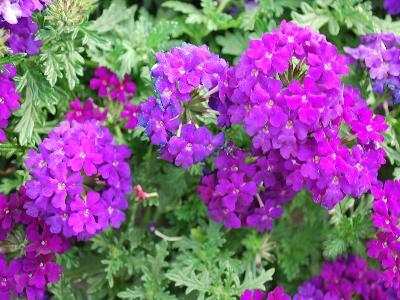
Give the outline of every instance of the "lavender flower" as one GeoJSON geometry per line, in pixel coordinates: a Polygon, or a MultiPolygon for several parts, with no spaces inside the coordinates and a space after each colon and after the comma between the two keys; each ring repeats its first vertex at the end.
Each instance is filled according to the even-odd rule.
{"type": "Polygon", "coordinates": [[[5,71],[0,71],[0,143],[5,142],[6,138],[5,133],[3,129],[8,127],[8,120],[11,116],[12,111],[17,109],[20,105],[19,101],[20,95],[16,92],[16,88],[15,83],[11,80],[16,74],[16,68],[10,65],[6,65],[2,66],[7,70],[5,71]]]}
{"type": "Polygon", "coordinates": [[[76,99],[70,103],[70,110],[65,113],[65,119],[71,122],[76,121],[80,123],[84,123],[86,121],[94,119],[100,122],[104,122],[107,116],[107,110],[99,108],[94,102],[92,98],[88,98],[82,106],[80,99],[76,99]]]}
{"type": "Polygon", "coordinates": [[[30,17],[34,11],[40,11],[44,9],[44,4],[47,4],[51,2],[51,0],[24,0],[20,1],[8,0],[3,0],[0,4],[0,17],[10,24],[17,24],[19,18],[24,17],[30,17]]]}
{"type": "MultiPolygon", "coordinates": [[[[361,37],[361,43],[356,49],[345,47],[345,51],[351,56],[354,61],[358,60],[364,63],[364,67],[369,71],[370,76],[373,81],[373,91],[379,94],[383,94],[388,91],[394,104],[400,103],[400,51],[399,47],[400,43],[400,38],[392,33],[383,34],[372,34],[361,37]]],[[[388,9],[390,5],[394,9],[396,6],[393,1],[385,1],[388,9]]],[[[400,5],[398,5],[398,12],[400,12],[400,5]]]]}
{"type": "Polygon", "coordinates": [[[400,274],[399,269],[400,265],[399,256],[400,255],[398,238],[400,238],[400,231],[398,227],[400,212],[400,208],[398,204],[400,199],[399,195],[400,191],[400,181],[386,181],[383,186],[378,185],[372,189],[374,197],[372,220],[376,228],[379,230],[375,239],[370,241],[367,246],[369,256],[376,259],[381,262],[384,271],[381,276],[387,287],[392,287],[399,290],[400,284],[400,274]]]}
{"type": "MultiPolygon", "coordinates": [[[[253,150],[257,157],[277,152],[277,160],[283,163],[285,170],[285,179],[282,185],[293,192],[298,192],[305,186],[313,195],[314,201],[330,209],[347,195],[358,197],[369,190],[372,185],[377,182],[377,171],[385,162],[385,152],[376,144],[383,141],[383,132],[388,128],[382,116],[374,115],[356,90],[351,87],[345,88],[341,83],[341,76],[348,72],[346,57],[339,54],[335,46],[326,41],[325,37],[306,28],[302,28],[294,24],[283,21],[280,27],[272,32],[264,34],[261,39],[250,41],[248,50],[242,55],[237,65],[226,72],[219,83],[219,98],[215,99],[213,105],[219,112],[219,126],[231,126],[231,124],[241,124],[252,140],[253,150]],[[350,127],[351,136],[344,138],[339,137],[340,128],[350,127]],[[358,141],[353,147],[346,147],[347,139],[358,141]]],[[[260,217],[253,216],[249,220],[254,224],[260,217]]]]}
{"type": "Polygon", "coordinates": [[[96,120],[92,120],[81,123],[64,121],[52,131],[39,147],[39,153],[30,150],[26,163],[32,177],[27,183],[27,195],[32,200],[25,204],[28,215],[42,218],[50,228],[51,233],[63,233],[66,237],[75,236],[81,239],[87,239],[99,232],[106,229],[108,224],[118,227],[123,219],[123,210],[127,208],[125,197],[131,190],[131,179],[130,166],[125,160],[131,156],[131,151],[124,145],[116,145],[108,129],[102,128],[96,120]],[[112,212],[119,212],[117,217],[112,212]],[[117,200],[113,201],[111,195],[117,200]],[[110,212],[112,216],[106,217],[110,212]]]}
{"type": "Polygon", "coordinates": [[[400,13],[400,4],[398,0],[385,0],[384,3],[384,7],[388,12],[388,13],[392,15],[396,15],[400,13]]]}
{"type": "Polygon", "coordinates": [[[284,179],[286,171],[283,165],[275,159],[277,154],[272,151],[268,158],[260,157],[253,157],[231,144],[230,144],[226,150],[221,152],[215,161],[217,169],[212,173],[202,178],[201,184],[198,188],[198,192],[201,198],[208,208],[210,217],[217,222],[223,222],[226,227],[231,228],[238,228],[244,226],[256,228],[261,232],[271,229],[273,220],[279,218],[284,211],[280,208],[294,197],[295,193],[291,189],[286,187],[284,179]],[[245,162],[249,159],[253,159],[256,161],[252,163],[245,162]]]}
{"type": "Polygon", "coordinates": [[[95,70],[95,76],[90,81],[90,88],[93,90],[98,90],[98,95],[101,97],[108,97],[119,102],[126,102],[130,98],[132,98],[136,90],[136,86],[129,75],[125,74],[124,78],[121,82],[117,75],[109,70],[105,67],[100,67],[95,70]]]}
{"type": "Polygon", "coordinates": [[[19,298],[38,299],[43,298],[45,290],[47,284],[56,282],[60,280],[61,268],[55,261],[55,254],[60,254],[65,252],[69,247],[69,243],[60,235],[51,233],[50,229],[41,219],[33,218],[26,214],[23,206],[27,203],[28,199],[25,193],[25,188],[23,185],[18,192],[11,194],[9,198],[3,195],[0,195],[2,210],[5,214],[0,214],[0,230],[7,233],[0,238],[1,243],[0,248],[2,253],[6,253],[9,261],[0,253],[0,295],[1,299],[19,298]]]}
{"type": "Polygon", "coordinates": [[[10,24],[5,21],[0,22],[0,28],[4,28],[10,31],[9,37],[7,40],[7,44],[11,49],[13,53],[19,53],[23,52],[29,55],[35,55],[39,53],[42,43],[40,40],[36,40],[35,34],[38,30],[37,24],[29,17],[19,19],[18,23],[14,24],[10,24]]]}
{"type": "Polygon", "coordinates": [[[366,261],[356,256],[350,256],[346,258],[339,258],[334,261],[325,262],[319,275],[302,284],[299,288],[293,299],[296,300],[308,300],[339,299],[350,300],[358,296],[362,299],[390,299],[391,290],[385,288],[379,277],[383,274],[379,271],[369,269],[368,265],[366,261]]]}
{"type": "Polygon", "coordinates": [[[147,102],[140,104],[140,113],[138,117],[139,125],[144,127],[153,144],[161,146],[161,158],[174,162],[178,166],[186,168],[203,160],[212,154],[225,143],[223,134],[213,136],[210,130],[198,124],[204,122],[203,115],[212,112],[207,103],[218,88],[219,80],[223,77],[227,67],[227,63],[216,55],[210,52],[206,46],[199,47],[185,43],[181,48],[174,48],[167,52],[156,53],[157,64],[152,69],[155,90],[159,98],[150,97],[147,102]]]}

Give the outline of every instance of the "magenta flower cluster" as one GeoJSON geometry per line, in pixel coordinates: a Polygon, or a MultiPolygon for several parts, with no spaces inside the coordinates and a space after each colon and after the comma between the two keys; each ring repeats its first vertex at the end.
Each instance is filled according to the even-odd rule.
{"type": "Polygon", "coordinates": [[[127,74],[125,74],[124,79],[121,81],[116,74],[112,72],[105,67],[100,67],[95,70],[95,75],[90,81],[90,89],[98,91],[98,96],[103,97],[107,97],[111,99],[115,100],[119,102],[125,102],[131,98],[132,98],[136,90],[136,86],[131,77],[127,74]]]}
{"type": "Polygon", "coordinates": [[[25,163],[32,177],[26,184],[28,197],[32,200],[24,205],[28,215],[42,218],[50,228],[50,232],[57,234],[61,233],[67,237],[75,236],[79,239],[87,239],[110,226],[118,228],[125,219],[124,211],[128,206],[126,195],[131,192],[131,176],[130,167],[126,160],[131,156],[131,152],[126,145],[117,145],[108,129],[101,127],[98,121],[93,120],[82,123],[65,121],[50,132],[48,137],[39,146],[39,152],[30,149],[25,163]]]}
{"type": "Polygon", "coordinates": [[[400,1],[396,0],[384,0],[384,8],[387,10],[389,14],[394,15],[400,14],[400,1]]]}
{"type": "Polygon", "coordinates": [[[147,101],[140,106],[139,123],[146,131],[152,143],[161,147],[161,157],[185,168],[204,160],[224,144],[225,140],[222,133],[214,136],[208,128],[200,125],[202,115],[211,111],[207,103],[211,95],[217,91],[218,83],[228,66],[225,61],[209,51],[207,46],[197,46],[185,44],[179,48],[174,48],[168,52],[160,52],[156,54],[157,63],[152,70],[152,74],[154,81],[154,88],[159,98],[150,97],[147,101]]]}
{"type": "Polygon", "coordinates": [[[35,35],[38,30],[38,25],[29,17],[19,19],[18,23],[14,24],[11,24],[5,21],[0,22],[0,28],[6,29],[9,35],[7,41],[8,46],[14,54],[21,53],[26,53],[29,55],[34,55],[38,54],[42,45],[42,41],[36,39],[35,35]]]}
{"type": "Polygon", "coordinates": [[[325,262],[319,275],[304,283],[298,288],[298,292],[293,298],[293,300],[306,300],[310,299],[317,300],[323,300],[327,299],[338,300],[350,300],[357,296],[362,299],[371,300],[379,299],[384,300],[398,299],[393,289],[386,289],[380,279],[381,273],[380,271],[369,269],[367,262],[359,257],[355,256],[351,256],[347,258],[338,258],[337,260],[325,262]]]}
{"type": "Polygon", "coordinates": [[[17,24],[20,18],[26,17],[30,17],[34,11],[40,11],[44,9],[45,5],[51,2],[53,0],[16,0],[18,1],[12,0],[2,0],[0,3],[0,20],[4,20],[11,24],[17,24]]]}
{"type": "Polygon", "coordinates": [[[18,297],[26,298],[29,300],[40,299],[44,299],[45,289],[47,284],[59,281],[62,270],[60,266],[55,262],[55,255],[63,253],[69,248],[69,243],[61,235],[52,233],[46,225],[40,219],[29,217],[22,207],[27,200],[25,193],[25,188],[21,187],[19,192],[11,194],[9,198],[1,193],[0,196],[0,298],[5,300],[18,297]],[[7,258],[3,253],[13,252],[13,258],[7,258]]]}
{"type": "Polygon", "coordinates": [[[367,247],[369,256],[380,261],[384,270],[382,274],[382,278],[387,287],[393,287],[400,290],[400,274],[399,270],[400,266],[400,244],[399,240],[400,236],[399,220],[400,214],[400,181],[386,181],[384,185],[378,185],[372,189],[374,198],[372,219],[375,226],[378,230],[378,232],[375,239],[368,242],[367,247]]]}
{"type": "Polygon", "coordinates": [[[12,114],[12,111],[17,109],[20,105],[19,101],[20,95],[16,92],[16,88],[15,84],[11,79],[16,76],[16,67],[9,65],[4,65],[5,71],[0,70],[0,143],[4,143],[6,139],[6,135],[4,130],[8,125],[8,121],[12,114]]]}
{"type": "MultiPolygon", "coordinates": [[[[390,288],[386,288],[381,280],[381,272],[376,270],[370,269],[367,262],[361,258],[356,256],[350,256],[346,258],[339,258],[334,261],[328,261],[324,263],[319,275],[316,276],[300,285],[296,294],[294,295],[293,300],[350,300],[354,299],[377,300],[397,300],[399,296],[395,289],[390,288]]],[[[266,294],[258,290],[246,290],[242,295],[240,300],[289,300],[293,298],[287,295],[282,287],[278,287],[266,294]]]]}
{"type": "Polygon", "coordinates": [[[102,123],[106,120],[107,116],[107,110],[99,107],[94,103],[93,99],[88,98],[84,104],[81,103],[80,99],[77,99],[69,104],[70,110],[66,111],[65,116],[65,120],[68,120],[70,122],[75,121],[79,123],[83,123],[90,120],[96,120],[102,123]]]}
{"type": "Polygon", "coordinates": [[[290,187],[285,184],[285,177],[289,174],[277,151],[270,151],[268,155],[264,156],[253,156],[230,143],[225,150],[220,152],[219,156],[215,160],[216,170],[210,174],[203,177],[197,191],[208,208],[209,214],[212,219],[217,222],[223,222],[225,227],[232,228],[238,228],[244,226],[258,229],[261,232],[267,230],[271,230],[272,226],[273,220],[280,217],[283,212],[283,206],[296,195],[290,187]]]}
{"type": "Polygon", "coordinates": [[[355,60],[360,60],[368,70],[370,76],[373,81],[373,91],[379,94],[383,94],[387,91],[389,92],[394,103],[399,105],[400,101],[400,38],[392,33],[385,34],[381,34],[372,34],[361,37],[361,44],[356,48],[351,48],[345,47],[345,51],[355,60]]]}
{"type": "Polygon", "coordinates": [[[123,119],[127,119],[127,121],[125,125],[125,128],[130,129],[134,129],[137,127],[139,114],[141,113],[141,108],[139,105],[135,105],[127,102],[128,103],[124,103],[123,109],[120,116],[123,119]]]}
{"type": "Polygon", "coordinates": [[[254,151],[258,152],[257,156],[275,153],[278,161],[283,163],[286,175],[286,185],[296,193],[305,187],[312,193],[314,201],[330,209],[347,195],[358,197],[369,190],[372,184],[376,182],[377,171],[384,162],[385,152],[376,144],[383,141],[382,133],[387,127],[382,116],[375,116],[361,98],[358,91],[350,87],[345,88],[341,82],[341,75],[348,73],[346,58],[338,53],[336,47],[327,41],[324,36],[302,27],[283,21],[280,27],[271,33],[264,34],[260,40],[251,40],[249,48],[242,56],[237,65],[226,72],[219,85],[219,99],[214,105],[220,114],[219,125],[241,124],[251,138],[254,151]],[[339,136],[340,129],[351,127],[349,136],[339,136]],[[356,144],[349,148],[345,144],[353,140],[356,144]]]}
{"type": "Polygon", "coordinates": [[[259,290],[247,290],[241,295],[240,300],[290,300],[291,298],[290,296],[286,294],[284,289],[281,287],[276,287],[275,289],[271,291],[267,294],[259,290]]]}

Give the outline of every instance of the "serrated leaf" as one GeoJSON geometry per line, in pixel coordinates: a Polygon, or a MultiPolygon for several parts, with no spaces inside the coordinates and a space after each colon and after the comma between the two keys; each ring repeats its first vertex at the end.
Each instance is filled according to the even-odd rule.
{"type": "Polygon", "coordinates": [[[233,33],[228,32],[223,36],[217,36],[216,39],[217,43],[222,47],[222,53],[237,56],[237,57],[241,55],[247,49],[248,45],[248,38],[244,37],[246,36],[237,31],[233,33]]]}

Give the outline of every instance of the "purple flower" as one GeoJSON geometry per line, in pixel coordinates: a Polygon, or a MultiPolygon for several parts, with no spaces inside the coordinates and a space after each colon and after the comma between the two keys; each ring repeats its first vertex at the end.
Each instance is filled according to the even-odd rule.
{"type": "Polygon", "coordinates": [[[42,45],[42,41],[36,39],[35,34],[38,30],[37,24],[29,17],[19,19],[17,24],[8,24],[6,21],[0,22],[0,26],[10,31],[10,34],[7,40],[8,45],[11,49],[14,54],[23,52],[29,55],[35,55],[39,53],[42,45]]]}
{"type": "Polygon", "coordinates": [[[187,168],[192,165],[203,160],[224,144],[224,136],[222,133],[213,138],[211,132],[205,127],[196,128],[193,124],[187,124],[182,126],[181,132],[181,136],[174,136],[169,140],[167,152],[169,156],[175,158],[175,164],[184,168],[187,168]]]}
{"type": "Polygon", "coordinates": [[[99,218],[99,222],[103,228],[107,229],[110,225],[115,228],[120,228],[121,223],[125,221],[125,214],[122,210],[128,209],[128,204],[127,200],[123,197],[116,191],[112,189],[108,189],[107,191],[103,192],[102,197],[105,201],[104,203],[107,208],[103,210],[103,214],[99,218]]]}
{"type": "Polygon", "coordinates": [[[19,270],[19,266],[17,262],[13,260],[9,266],[7,266],[7,262],[6,257],[2,254],[0,254],[0,298],[3,299],[10,299],[12,294],[16,296],[16,285],[14,277],[15,275],[19,270]]]}
{"type": "Polygon", "coordinates": [[[98,90],[98,95],[101,97],[109,97],[110,99],[114,99],[119,102],[126,102],[127,99],[132,98],[136,90],[136,86],[129,75],[125,74],[124,78],[121,82],[117,75],[109,70],[105,67],[100,67],[95,70],[95,76],[90,81],[90,88],[93,90],[98,90]]]}
{"type": "Polygon", "coordinates": [[[269,160],[261,157],[250,163],[246,159],[252,159],[248,154],[229,143],[226,149],[219,154],[215,161],[216,169],[213,173],[202,178],[201,184],[198,188],[199,195],[208,208],[210,217],[217,222],[223,222],[226,227],[231,228],[236,228],[244,226],[256,228],[261,232],[265,230],[270,230],[274,219],[278,218],[282,213],[282,206],[294,197],[295,193],[285,186],[285,171],[276,159],[277,153],[271,152],[269,160]]]}
{"type": "Polygon", "coordinates": [[[83,137],[79,140],[73,139],[67,141],[67,145],[65,147],[66,154],[71,158],[68,163],[68,166],[71,167],[72,171],[77,172],[83,169],[87,176],[91,176],[97,173],[96,165],[100,165],[103,161],[103,157],[102,153],[98,153],[96,148],[93,142],[90,138],[83,137]]]}
{"type": "Polygon", "coordinates": [[[16,75],[16,68],[10,65],[6,65],[2,66],[7,70],[5,71],[0,71],[0,142],[5,142],[6,138],[5,133],[2,129],[8,127],[8,120],[11,116],[12,111],[17,109],[20,105],[19,101],[20,95],[16,92],[16,88],[14,83],[11,79],[16,75]]]}
{"type": "Polygon", "coordinates": [[[259,290],[248,290],[248,289],[241,295],[240,300],[265,300],[266,298],[266,294],[259,290]]]}
{"type": "Polygon", "coordinates": [[[43,10],[44,6],[42,3],[47,4],[51,2],[51,0],[24,0],[20,1],[8,0],[3,0],[0,4],[0,17],[10,24],[17,24],[19,17],[30,17],[34,11],[39,10],[43,10]]]}
{"type": "Polygon", "coordinates": [[[273,290],[269,292],[267,296],[267,300],[291,300],[291,297],[285,293],[285,291],[283,287],[279,287],[279,286],[273,290]]]}
{"type": "Polygon", "coordinates": [[[138,123],[138,116],[141,112],[141,108],[139,105],[137,106],[131,103],[124,103],[123,110],[121,113],[121,118],[124,119],[128,119],[127,123],[125,124],[125,128],[129,129],[133,129],[137,127],[138,123]]]}
{"type": "Polygon", "coordinates": [[[400,4],[398,0],[385,0],[384,2],[384,6],[388,13],[392,15],[396,15],[400,13],[400,4]]]}
{"type": "Polygon", "coordinates": [[[159,98],[149,97],[148,102],[141,103],[139,109],[138,124],[146,129],[147,134],[153,144],[160,146],[161,158],[173,162],[177,165],[185,168],[202,161],[211,155],[225,143],[224,136],[221,132],[213,137],[212,133],[203,124],[205,119],[203,115],[212,113],[211,106],[208,102],[212,102],[218,91],[220,83],[220,79],[224,77],[228,67],[225,61],[209,51],[207,46],[195,46],[188,43],[179,48],[174,48],[167,52],[160,52],[156,53],[157,64],[152,67],[152,75],[154,82],[154,88],[159,98]]]}
{"type": "Polygon", "coordinates": [[[48,176],[44,183],[44,186],[42,186],[42,190],[43,196],[51,198],[51,203],[55,208],[59,208],[62,210],[66,210],[66,201],[67,195],[74,198],[74,195],[81,193],[83,189],[80,185],[83,181],[82,176],[78,173],[73,173],[69,175],[68,172],[67,166],[63,164],[59,164],[59,165],[50,170],[50,176],[48,176]]]}
{"type": "Polygon", "coordinates": [[[132,155],[130,149],[124,145],[116,145],[108,129],[103,127],[94,119],[82,123],[65,121],[50,132],[48,137],[39,146],[39,154],[32,150],[28,151],[26,163],[32,177],[26,184],[27,188],[26,193],[30,200],[23,204],[29,216],[42,218],[49,227],[49,231],[53,234],[61,233],[67,237],[75,236],[79,239],[87,239],[99,231],[107,229],[108,225],[119,226],[123,220],[121,216],[126,208],[126,196],[132,189],[130,165],[125,161],[132,155]],[[84,190],[90,200],[82,199],[84,190]],[[86,208],[91,212],[90,216],[86,216],[86,208]],[[109,193],[114,193],[111,198],[109,193]]]}
{"type": "Polygon", "coordinates": [[[107,116],[107,109],[100,109],[94,102],[92,98],[88,98],[83,106],[78,98],[69,104],[71,109],[65,113],[65,119],[71,122],[76,121],[82,123],[85,121],[92,120],[92,119],[100,121],[101,123],[105,121],[107,116]]]}
{"type": "Polygon", "coordinates": [[[78,233],[86,232],[90,235],[94,235],[101,227],[97,220],[97,218],[101,216],[105,208],[104,205],[100,199],[100,195],[93,191],[89,191],[86,196],[80,197],[76,196],[74,201],[71,202],[71,208],[72,212],[69,218],[68,224],[71,226],[75,233],[80,234],[78,233]]]}
{"type": "Polygon", "coordinates": [[[120,102],[126,102],[127,99],[132,98],[135,93],[136,89],[136,85],[128,74],[125,74],[124,78],[122,82],[119,81],[117,77],[113,76],[111,79],[112,88],[110,92],[110,97],[111,99],[115,99],[120,102]]]}
{"type": "MultiPolygon", "coordinates": [[[[12,253],[8,253],[7,258],[0,254],[0,299],[7,299],[21,297],[31,299],[42,299],[47,284],[59,281],[61,272],[61,267],[54,262],[55,258],[55,253],[64,253],[69,247],[68,242],[60,236],[52,234],[40,218],[33,218],[27,215],[22,206],[28,201],[25,192],[25,188],[23,185],[18,192],[12,193],[9,197],[8,209],[12,209],[7,215],[12,215],[12,225],[18,226],[16,230],[8,232],[7,244],[13,251],[18,248],[21,252],[16,256],[12,253]],[[7,259],[10,260],[7,267],[7,259]],[[29,241],[27,245],[24,241],[29,241]]],[[[3,196],[1,201],[3,206],[3,196]]]]}
{"type": "Polygon", "coordinates": [[[389,299],[391,291],[385,288],[380,278],[382,272],[375,270],[369,268],[366,261],[356,256],[350,256],[346,258],[339,258],[334,261],[329,261],[325,262],[319,275],[304,283],[299,287],[298,292],[293,299],[296,300],[311,300],[342,299],[349,300],[360,297],[360,299],[389,299]]]}

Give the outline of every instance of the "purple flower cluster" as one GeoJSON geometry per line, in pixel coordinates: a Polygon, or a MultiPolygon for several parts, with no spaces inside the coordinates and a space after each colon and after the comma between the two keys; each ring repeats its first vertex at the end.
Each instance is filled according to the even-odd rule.
{"type": "MultiPolygon", "coordinates": [[[[373,81],[373,91],[379,94],[383,94],[387,91],[389,91],[392,99],[395,104],[400,103],[400,37],[396,36],[392,33],[386,34],[372,34],[361,37],[361,44],[356,48],[345,48],[345,50],[353,59],[363,62],[363,64],[369,71],[370,76],[373,81]]],[[[398,5],[400,7],[400,1],[398,5]]]]}
{"type": "Polygon", "coordinates": [[[399,299],[396,297],[392,298],[393,289],[386,289],[380,280],[380,271],[369,269],[368,265],[366,261],[356,256],[351,256],[347,258],[338,258],[337,260],[325,262],[319,275],[304,283],[299,287],[298,292],[292,300],[307,300],[311,299],[316,300],[352,300],[354,296],[358,296],[364,299],[369,300],[381,299],[379,300],[399,299]]]}
{"type": "Polygon", "coordinates": [[[124,103],[123,110],[120,115],[122,119],[127,119],[127,123],[125,124],[125,128],[129,129],[133,129],[137,127],[138,123],[138,117],[141,112],[141,109],[139,105],[135,105],[127,102],[128,103],[124,103]]]}
{"type": "Polygon", "coordinates": [[[394,15],[400,14],[400,1],[398,0],[385,0],[384,3],[384,7],[388,12],[389,14],[394,15]]]}
{"type": "Polygon", "coordinates": [[[33,55],[38,54],[42,45],[42,41],[36,40],[35,33],[39,30],[37,25],[30,17],[20,18],[17,24],[11,24],[5,21],[0,22],[0,28],[4,28],[9,32],[9,36],[7,40],[7,44],[14,54],[19,53],[26,53],[29,55],[33,55]]]}
{"type": "Polygon", "coordinates": [[[161,52],[156,54],[157,63],[152,70],[155,91],[159,94],[159,98],[150,97],[147,102],[140,104],[139,124],[144,127],[153,144],[161,146],[161,157],[185,168],[203,160],[224,144],[225,140],[222,133],[215,136],[204,126],[199,126],[197,122],[202,122],[202,115],[211,111],[207,103],[209,99],[218,89],[218,83],[228,67],[225,61],[209,51],[205,45],[199,47],[185,43],[181,48],[174,48],[167,53],[161,52]]]}
{"type": "Polygon", "coordinates": [[[399,220],[400,214],[400,181],[386,181],[384,186],[378,185],[372,189],[374,198],[372,219],[375,227],[379,230],[374,240],[370,241],[367,245],[369,256],[380,261],[384,270],[382,277],[387,287],[393,287],[396,289],[400,289],[400,274],[399,270],[400,266],[400,244],[399,240],[400,236],[399,220]]]}
{"type": "Polygon", "coordinates": [[[45,5],[51,2],[53,0],[16,0],[18,1],[12,0],[2,0],[0,3],[0,20],[4,20],[11,24],[16,24],[19,20],[19,18],[24,17],[30,17],[34,11],[39,11],[43,10],[45,5]]]}
{"type": "Polygon", "coordinates": [[[259,290],[253,290],[255,291],[247,290],[241,295],[240,300],[290,300],[291,298],[290,296],[286,294],[284,289],[281,287],[276,287],[275,289],[266,294],[259,290]]]}
{"type": "Polygon", "coordinates": [[[9,65],[2,66],[7,70],[5,71],[0,71],[0,143],[4,143],[6,139],[6,135],[3,129],[7,128],[8,124],[8,119],[11,117],[12,111],[17,109],[20,105],[19,101],[20,95],[16,92],[16,88],[15,83],[11,80],[16,74],[16,67],[9,65]]]}
{"type": "Polygon", "coordinates": [[[79,123],[83,123],[90,120],[96,120],[102,123],[106,120],[107,116],[107,110],[99,108],[90,97],[89,97],[83,105],[78,97],[77,99],[69,104],[70,110],[66,111],[65,116],[65,120],[71,121],[75,121],[79,123]]]}
{"type": "Polygon", "coordinates": [[[340,76],[347,73],[346,58],[338,53],[336,47],[327,41],[324,36],[302,27],[283,21],[280,27],[271,33],[264,34],[260,40],[251,40],[249,48],[242,56],[237,65],[224,74],[219,84],[219,98],[213,105],[220,112],[218,125],[242,124],[244,129],[252,139],[253,148],[258,154],[267,156],[272,152],[276,158],[283,166],[286,181],[284,185],[296,192],[300,191],[304,186],[313,194],[314,201],[330,209],[347,195],[358,197],[369,190],[376,181],[377,171],[384,162],[385,152],[376,144],[383,141],[382,133],[387,127],[382,116],[375,116],[360,97],[359,92],[350,87],[344,88],[340,76]],[[346,125],[350,127],[351,135],[344,137],[338,134],[346,125]],[[353,140],[357,142],[350,149],[346,143],[353,140]]]}
{"type": "Polygon", "coordinates": [[[50,132],[48,137],[39,146],[39,153],[32,149],[28,153],[28,157],[25,161],[26,166],[30,171],[32,179],[27,182],[27,196],[32,200],[24,205],[28,215],[34,217],[41,217],[50,228],[51,232],[57,234],[61,232],[66,237],[75,236],[79,239],[87,239],[110,226],[118,228],[125,218],[123,211],[128,207],[126,195],[131,192],[131,177],[130,166],[126,161],[132,153],[126,145],[116,145],[111,134],[107,128],[103,128],[95,119],[82,123],[65,121],[50,132]]]}
{"type": "Polygon", "coordinates": [[[119,102],[125,102],[129,99],[132,98],[136,90],[136,86],[131,77],[127,74],[125,74],[124,78],[121,82],[116,73],[112,72],[105,67],[100,67],[95,70],[95,75],[90,81],[90,88],[93,90],[98,90],[98,96],[103,97],[108,97],[119,102]]]}
{"type": "Polygon", "coordinates": [[[295,196],[295,192],[285,184],[285,178],[288,173],[283,162],[280,158],[278,151],[270,151],[267,156],[252,156],[231,144],[224,150],[219,155],[215,160],[216,171],[202,178],[201,184],[198,188],[198,192],[201,198],[208,207],[210,217],[217,222],[223,222],[226,227],[231,228],[237,228],[244,226],[258,229],[260,232],[271,229],[273,220],[280,217],[283,212],[282,206],[284,205],[295,196]]]}
{"type": "Polygon", "coordinates": [[[45,290],[47,284],[59,281],[62,270],[60,266],[55,262],[55,255],[63,253],[69,248],[69,243],[60,235],[52,233],[47,226],[39,219],[28,216],[22,207],[27,200],[25,193],[25,188],[21,187],[20,191],[10,195],[10,199],[8,201],[7,196],[0,194],[0,298],[5,300],[18,297],[25,297],[29,300],[39,299],[43,299],[45,290]],[[2,253],[12,253],[9,259],[2,253]]]}

